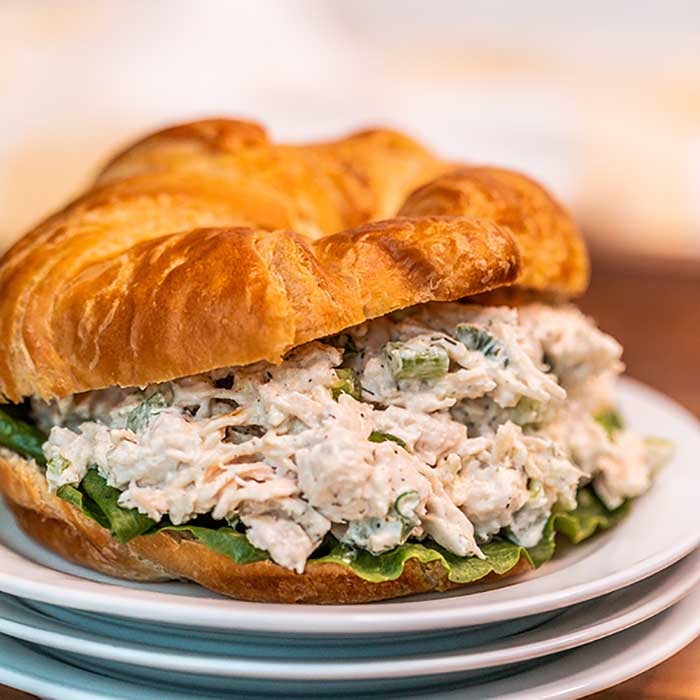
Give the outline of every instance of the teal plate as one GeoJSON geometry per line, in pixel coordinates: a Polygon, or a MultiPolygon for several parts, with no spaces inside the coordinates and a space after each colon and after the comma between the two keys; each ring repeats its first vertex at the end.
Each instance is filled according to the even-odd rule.
{"type": "Polygon", "coordinates": [[[461,681],[453,674],[432,679],[432,684],[417,684],[413,678],[400,678],[398,684],[387,683],[358,685],[352,682],[332,686],[314,681],[291,684],[287,682],[251,683],[211,690],[204,687],[201,678],[180,683],[179,674],[164,673],[141,680],[142,674],[130,668],[110,669],[107,676],[89,659],[66,658],[60,661],[39,648],[0,636],[0,683],[55,700],[258,700],[273,697],[336,695],[354,697],[417,698],[428,700],[572,700],[603,689],[644,671],[674,654],[700,634],[700,590],[696,590],[676,606],[628,630],[585,646],[563,656],[549,657],[536,665],[507,667],[499,678],[484,676],[461,681]]]}
{"type": "Polygon", "coordinates": [[[226,656],[289,659],[355,659],[402,656],[462,650],[484,645],[534,629],[565,612],[560,610],[504,622],[463,629],[410,634],[327,636],[243,633],[136,622],[130,619],[104,616],[3,596],[0,600],[27,612],[32,611],[46,619],[74,630],[96,634],[119,641],[183,651],[226,656]]]}

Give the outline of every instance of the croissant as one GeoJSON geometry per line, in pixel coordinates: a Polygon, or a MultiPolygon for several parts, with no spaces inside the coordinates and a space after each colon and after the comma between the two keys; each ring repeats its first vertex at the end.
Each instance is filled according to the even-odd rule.
{"type": "Polygon", "coordinates": [[[275,146],[258,125],[215,119],[177,127],[156,134],[128,148],[106,167],[90,190],[29,233],[3,257],[0,269],[0,337],[5,338],[6,352],[0,355],[0,394],[15,402],[25,395],[52,398],[113,385],[130,387],[262,360],[277,362],[293,347],[391,311],[427,301],[457,299],[513,283],[531,289],[573,295],[586,288],[588,265],[584,246],[569,216],[538,184],[517,173],[488,168],[458,168],[440,161],[404,135],[384,130],[359,133],[339,141],[309,146],[275,146]]]}
{"type": "MultiPolygon", "coordinates": [[[[50,400],[109,387],[137,387],[263,361],[278,364],[295,347],[419,303],[452,301],[507,288],[542,296],[571,297],[584,291],[589,277],[585,246],[570,216],[539,184],[519,173],[497,168],[460,165],[440,159],[404,134],[382,129],[356,133],[340,140],[306,145],[275,145],[258,124],[216,118],[165,129],[130,146],[110,161],[86,192],[24,236],[0,261],[0,335],[5,341],[0,358],[0,395],[16,403],[27,397],[50,400]]],[[[268,561],[239,565],[184,536],[162,533],[119,544],[108,532],[49,491],[46,480],[34,463],[1,453],[0,486],[20,525],[39,541],[62,554],[104,572],[137,580],[188,579],[240,599],[291,602],[357,602],[454,587],[439,564],[408,561],[401,578],[373,585],[335,564],[316,565],[300,575],[268,561]]]]}

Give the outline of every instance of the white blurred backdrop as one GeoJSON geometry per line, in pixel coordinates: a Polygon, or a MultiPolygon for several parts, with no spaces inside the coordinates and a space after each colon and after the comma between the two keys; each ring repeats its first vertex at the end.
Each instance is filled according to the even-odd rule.
{"type": "Polygon", "coordinates": [[[405,128],[449,157],[523,168],[546,183],[573,208],[595,247],[668,257],[700,257],[700,2],[689,0],[564,3],[556,1],[362,0],[209,0],[83,0],[61,1],[3,0],[0,4],[0,248],[75,192],[114,148],[150,130],[175,121],[217,115],[248,117],[264,122],[277,139],[318,139],[374,123],[405,128]]]}

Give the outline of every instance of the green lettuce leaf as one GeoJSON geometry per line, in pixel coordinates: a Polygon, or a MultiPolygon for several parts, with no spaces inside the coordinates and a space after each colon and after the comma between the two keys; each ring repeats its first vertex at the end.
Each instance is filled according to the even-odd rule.
{"type": "Polygon", "coordinates": [[[316,559],[309,560],[309,565],[332,563],[347,567],[360,577],[371,582],[382,582],[396,579],[402,574],[407,560],[416,559],[422,563],[437,561],[448,571],[450,580],[462,583],[477,580],[492,572],[504,573],[512,569],[524,555],[529,561],[529,555],[526,549],[502,539],[497,539],[481,548],[487,559],[482,560],[475,557],[458,557],[432,542],[420,543],[406,543],[386,553],[375,555],[339,543],[326,555],[316,559]]]}
{"type": "Polygon", "coordinates": [[[553,515],[555,531],[565,535],[573,544],[577,544],[589,538],[598,530],[606,530],[620,522],[629,512],[632,503],[628,500],[615,510],[609,510],[590,488],[582,488],[577,495],[577,508],[573,511],[561,511],[553,515]]]}
{"type": "Polygon", "coordinates": [[[97,504],[109,524],[109,528],[116,539],[120,542],[124,543],[156,527],[156,522],[134,509],[127,509],[120,506],[118,502],[120,491],[108,485],[104,478],[94,469],[89,469],[81,483],[81,488],[93,502],[97,504]]]}
{"type": "Polygon", "coordinates": [[[243,533],[238,532],[230,527],[204,527],[194,524],[175,526],[166,521],[159,524],[136,510],[123,508],[118,503],[120,492],[107,484],[106,480],[94,469],[89,469],[78,489],[71,485],[64,485],[57,490],[57,495],[79,509],[83,514],[109,530],[120,543],[125,543],[141,535],[165,531],[187,533],[213,551],[228,557],[241,564],[268,559],[267,553],[252,546],[243,533]]]}
{"type": "Polygon", "coordinates": [[[153,529],[156,525],[155,521],[136,510],[123,508],[118,502],[120,491],[108,485],[105,479],[94,469],[89,469],[78,488],[71,485],[61,486],[57,491],[57,495],[81,510],[88,517],[109,530],[120,543],[124,543],[153,529]]]}
{"type": "MultiPolygon", "coordinates": [[[[461,583],[476,581],[491,573],[504,574],[511,570],[524,558],[531,567],[537,568],[553,557],[556,547],[556,537],[559,532],[575,544],[592,536],[596,531],[608,529],[625,516],[629,509],[629,502],[614,511],[609,511],[589,487],[579,489],[577,509],[553,513],[545,527],[542,539],[535,547],[526,548],[499,536],[481,548],[486,558],[456,556],[432,541],[405,543],[386,553],[374,555],[329,538],[331,543],[309,560],[309,565],[332,563],[347,567],[360,578],[373,582],[394,580],[402,574],[407,561],[415,559],[423,563],[436,561],[447,570],[450,582],[461,583]]],[[[215,523],[200,526],[197,521],[177,527],[166,521],[159,524],[134,510],[124,509],[118,505],[119,491],[109,486],[96,470],[90,469],[78,488],[65,485],[58,490],[58,496],[69,502],[94,521],[109,529],[117,540],[124,543],[140,535],[147,535],[165,531],[186,534],[210,549],[242,565],[268,559],[268,553],[254,547],[243,533],[227,525],[218,527],[215,523]]]]}
{"type": "Polygon", "coordinates": [[[177,526],[167,525],[157,529],[158,532],[165,531],[187,533],[199,542],[211,550],[229,558],[239,564],[246,564],[269,559],[267,552],[256,548],[251,544],[243,533],[237,531],[230,527],[211,528],[194,525],[187,525],[177,526]]]}
{"type": "Polygon", "coordinates": [[[339,564],[348,567],[359,577],[372,582],[394,580],[401,575],[408,560],[416,559],[422,563],[437,561],[447,570],[449,580],[459,584],[479,580],[490,573],[501,574],[507,573],[524,558],[535,569],[552,558],[555,552],[557,533],[563,533],[572,543],[578,543],[590,537],[598,530],[604,530],[610,528],[626,515],[629,509],[628,502],[613,512],[608,510],[589,487],[584,487],[579,491],[577,508],[571,512],[559,511],[553,514],[545,527],[542,539],[535,547],[527,548],[500,537],[481,547],[486,559],[471,557],[458,557],[432,542],[418,543],[407,543],[381,555],[372,555],[339,543],[325,556],[309,561],[310,565],[327,562],[339,564]]]}
{"type": "Polygon", "coordinates": [[[11,415],[0,408],[0,445],[8,448],[26,458],[33,459],[42,467],[46,465],[46,461],[42,448],[47,437],[36,427],[11,415]]]}
{"type": "Polygon", "coordinates": [[[110,525],[109,521],[96,503],[79,489],[72,485],[66,484],[57,489],[57,496],[68,502],[83,513],[87,517],[93,520],[105,528],[110,529],[110,525]]]}

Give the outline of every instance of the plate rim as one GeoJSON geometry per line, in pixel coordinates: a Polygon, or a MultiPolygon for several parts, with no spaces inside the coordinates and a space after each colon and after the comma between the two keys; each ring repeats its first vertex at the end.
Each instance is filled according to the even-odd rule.
{"type": "Polygon", "coordinates": [[[422,695],[421,700],[575,700],[620,684],[662,663],[683,649],[700,636],[700,588],[696,587],[686,598],[664,612],[632,628],[580,648],[576,653],[498,680],[488,682],[471,688],[433,692],[422,695]],[[548,675],[557,664],[562,671],[559,677],[549,681],[541,679],[535,687],[523,688],[530,678],[548,675]],[[576,670],[590,655],[595,659],[583,669],[576,670]]]}
{"type": "MultiPolygon", "coordinates": [[[[274,658],[239,657],[187,652],[172,648],[146,648],[135,641],[131,643],[81,629],[60,633],[5,619],[0,597],[0,633],[22,641],[82,656],[158,670],[210,676],[278,680],[309,680],[347,681],[352,679],[375,680],[413,676],[422,677],[504,666],[541,658],[573,649],[621,632],[661,613],[681,600],[700,582],[700,548],[671,568],[637,584],[642,589],[617,592],[626,597],[603,601],[600,608],[575,608],[532,629],[492,642],[467,648],[375,660],[365,658],[346,661],[332,658],[293,660],[274,658]]],[[[45,624],[42,613],[26,610],[36,618],[35,625],[45,624]]],[[[62,627],[61,621],[50,621],[54,627],[62,627]]]]}
{"type": "MultiPolygon", "coordinates": [[[[247,602],[215,597],[198,597],[148,591],[112,583],[104,583],[51,569],[27,559],[0,543],[0,561],[6,556],[32,571],[32,576],[7,573],[6,567],[0,567],[0,591],[54,605],[117,616],[204,628],[281,633],[302,630],[310,635],[337,634],[373,634],[380,625],[382,633],[446,629],[481,625],[559,609],[601,596],[642,580],[674,564],[700,544],[700,529],[689,528],[685,536],[674,541],[673,546],[635,563],[632,568],[622,568],[602,577],[535,594],[523,594],[522,588],[539,579],[516,581],[504,587],[514,592],[512,597],[473,605],[474,596],[486,596],[501,589],[492,587],[483,592],[468,592],[463,596],[449,596],[428,601],[393,601],[365,605],[341,606],[289,605],[247,602]]],[[[624,378],[620,384],[620,397],[658,410],[700,445],[700,423],[692,414],[663,394],[635,380],[624,378]]],[[[570,572],[579,562],[574,562],[561,570],[570,572]]],[[[559,572],[554,570],[546,576],[557,576],[559,572]]],[[[614,531],[603,536],[614,536],[614,531]]]]}

